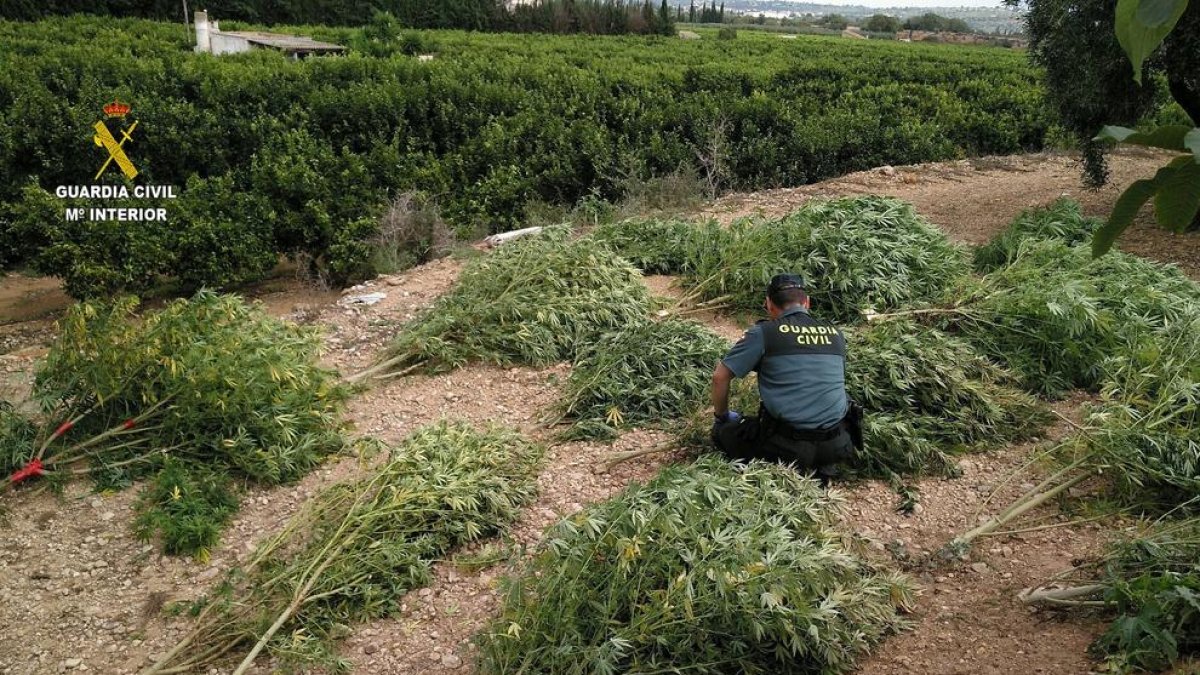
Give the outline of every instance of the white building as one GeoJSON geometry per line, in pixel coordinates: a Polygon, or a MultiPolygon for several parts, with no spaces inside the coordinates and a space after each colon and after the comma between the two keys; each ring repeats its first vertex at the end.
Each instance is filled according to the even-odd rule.
{"type": "Polygon", "coordinates": [[[210,53],[218,55],[246,52],[256,49],[274,49],[295,58],[302,58],[315,54],[338,54],[346,52],[346,48],[338,45],[316,41],[306,37],[255,31],[221,31],[216,20],[210,21],[206,11],[195,11],[194,20],[197,44],[194,50],[199,53],[210,53]]]}

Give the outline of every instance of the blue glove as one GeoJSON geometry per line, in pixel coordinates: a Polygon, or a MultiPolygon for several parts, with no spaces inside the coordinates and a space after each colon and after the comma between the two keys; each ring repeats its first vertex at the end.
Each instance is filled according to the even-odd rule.
{"type": "Polygon", "coordinates": [[[738,422],[742,417],[739,412],[731,410],[722,415],[714,415],[717,424],[732,423],[738,422]]]}

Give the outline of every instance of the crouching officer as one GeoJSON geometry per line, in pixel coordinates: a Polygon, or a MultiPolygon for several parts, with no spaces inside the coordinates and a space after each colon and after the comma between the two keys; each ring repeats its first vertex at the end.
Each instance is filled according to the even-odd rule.
{"type": "MultiPolygon", "coordinates": [[[[713,376],[712,402],[716,419],[712,432],[713,443],[731,459],[767,459],[795,465],[799,470],[814,471],[824,484],[836,474],[836,464],[852,459],[855,445],[861,445],[861,417],[851,413],[851,404],[845,388],[845,342],[841,331],[808,315],[809,301],[801,277],[782,273],[771,279],[764,305],[770,318],[751,327],[716,367],[713,376]],[[736,377],[743,377],[756,370],[761,401],[758,417],[743,416],[728,409],[730,383],[736,377]]],[[[854,413],[862,413],[855,404],[854,413]]]]}

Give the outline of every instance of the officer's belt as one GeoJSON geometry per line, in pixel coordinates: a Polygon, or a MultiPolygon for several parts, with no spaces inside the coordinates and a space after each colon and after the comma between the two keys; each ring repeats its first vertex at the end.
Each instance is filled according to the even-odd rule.
{"type": "Polygon", "coordinates": [[[770,434],[783,436],[792,440],[797,440],[809,442],[821,442],[834,439],[845,431],[845,419],[827,429],[799,429],[792,426],[785,421],[770,414],[765,407],[760,405],[759,414],[759,420],[768,422],[770,434]]]}

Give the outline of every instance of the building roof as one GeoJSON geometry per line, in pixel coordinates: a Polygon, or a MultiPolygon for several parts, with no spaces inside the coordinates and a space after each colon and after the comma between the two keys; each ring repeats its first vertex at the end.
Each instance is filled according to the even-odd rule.
{"type": "Polygon", "coordinates": [[[220,35],[236,36],[244,39],[251,43],[290,52],[336,52],[346,51],[344,46],[316,41],[306,37],[255,31],[221,31],[220,35]]]}

